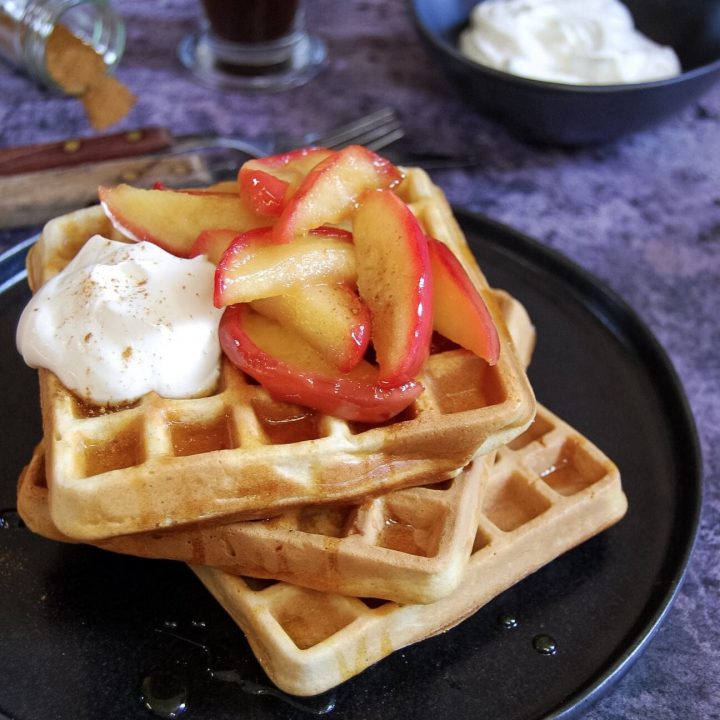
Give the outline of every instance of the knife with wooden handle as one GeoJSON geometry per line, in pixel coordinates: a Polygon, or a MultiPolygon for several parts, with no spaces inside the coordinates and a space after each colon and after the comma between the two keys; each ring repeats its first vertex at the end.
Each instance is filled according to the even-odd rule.
{"type": "Polygon", "coordinates": [[[131,130],[126,132],[90,137],[80,137],[70,138],[55,142],[0,148],[0,176],[15,175],[63,167],[71,167],[89,163],[141,156],[170,149],[175,141],[167,128],[151,127],[131,130]]]}

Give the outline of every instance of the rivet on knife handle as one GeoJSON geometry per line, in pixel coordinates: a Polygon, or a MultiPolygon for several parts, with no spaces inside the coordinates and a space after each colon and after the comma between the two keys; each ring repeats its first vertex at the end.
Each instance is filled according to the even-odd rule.
{"type": "Polygon", "coordinates": [[[43,170],[75,166],[85,163],[145,155],[169,148],[173,144],[170,132],[164,128],[143,128],[107,135],[72,138],[56,142],[4,148],[0,148],[0,175],[10,175],[43,170]]]}

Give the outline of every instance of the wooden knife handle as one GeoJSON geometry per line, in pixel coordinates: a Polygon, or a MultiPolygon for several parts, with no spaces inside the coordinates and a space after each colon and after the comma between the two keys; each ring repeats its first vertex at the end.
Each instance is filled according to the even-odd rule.
{"type": "Polygon", "coordinates": [[[172,146],[173,141],[170,132],[165,128],[142,128],[115,134],[74,138],[49,143],[0,148],[0,176],[18,174],[55,168],[68,167],[92,162],[144,155],[164,150],[172,146]]]}

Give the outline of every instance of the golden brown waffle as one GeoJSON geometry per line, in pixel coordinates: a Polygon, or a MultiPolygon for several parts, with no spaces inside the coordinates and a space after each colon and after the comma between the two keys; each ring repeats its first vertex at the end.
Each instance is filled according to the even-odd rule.
{"type": "MultiPolygon", "coordinates": [[[[402,603],[429,603],[447,595],[459,584],[471,551],[480,501],[491,463],[489,459],[476,461],[466,471],[443,483],[394,491],[356,506],[311,506],[287,511],[279,517],[264,521],[243,521],[219,526],[179,529],[117,537],[95,543],[105,550],[143,557],[174,560],[216,567],[233,574],[281,580],[323,591],[393,600],[402,603]]],[[[26,525],[35,532],[51,539],[69,541],[55,528],[49,516],[43,445],[38,445],[18,484],[18,510],[26,525]]]]}
{"type": "MultiPolygon", "coordinates": [[[[266,391],[225,360],[218,389],[206,398],[168,400],[151,392],[133,406],[102,412],[79,401],[49,371],[39,371],[52,521],[69,537],[90,540],[212,520],[225,522],[276,515],[289,508],[315,503],[354,502],[398,488],[424,484],[453,476],[477,454],[486,454],[524,431],[536,412],[533,394],[496,305],[445,199],[423,171],[410,169],[398,192],[417,215],[427,232],[448,244],[460,258],[483,293],[497,323],[501,341],[501,360],[493,367],[463,349],[433,352],[420,378],[426,390],[414,404],[391,422],[375,425],[348,422],[273,400],[266,391]]],[[[34,288],[51,277],[92,234],[109,229],[101,209],[96,208],[58,218],[47,225],[29,261],[29,275],[34,288]]]]}
{"type": "MultiPolygon", "coordinates": [[[[460,585],[447,597],[427,605],[370,602],[359,598],[304,588],[284,582],[271,583],[232,575],[209,567],[193,566],[193,570],[244,631],[255,653],[268,675],[282,690],[299,695],[313,695],[341,683],[396,650],[454,626],[510,586],[563,553],[621,519],[627,507],[617,468],[598,448],[542,406],[532,427],[508,446],[498,450],[483,497],[472,553],[460,585]]],[[[35,453],[19,484],[18,511],[31,528],[48,538],[67,540],[54,526],[48,512],[42,452],[35,453]]]]}
{"type": "MultiPolygon", "coordinates": [[[[477,516],[491,458],[481,458],[470,468],[444,483],[395,491],[358,505],[312,506],[287,511],[271,520],[239,522],[215,527],[183,528],[156,533],[141,533],[100,541],[96,544],[107,550],[145,557],[170,559],[216,567],[234,574],[277,579],[319,590],[349,595],[383,598],[403,603],[430,603],[450,593],[458,585],[470,554],[477,523],[477,516]]],[[[27,525],[37,533],[63,540],[47,516],[47,494],[43,450],[39,445],[18,487],[18,508],[27,525]]],[[[535,337],[535,330],[523,306],[504,292],[495,291],[495,297],[524,365],[529,364],[535,337]]]]}
{"type": "Polygon", "coordinates": [[[498,453],[485,496],[472,555],[460,585],[450,596],[428,605],[369,602],[360,598],[317,592],[281,582],[272,584],[235,576],[207,567],[193,565],[193,570],[243,630],[258,660],[274,683],[284,691],[298,695],[315,695],[343,682],[398,649],[455,626],[506,589],[575,546],[618,521],[626,511],[627,504],[616,466],[587,440],[541,406],[534,427],[498,453]]]}

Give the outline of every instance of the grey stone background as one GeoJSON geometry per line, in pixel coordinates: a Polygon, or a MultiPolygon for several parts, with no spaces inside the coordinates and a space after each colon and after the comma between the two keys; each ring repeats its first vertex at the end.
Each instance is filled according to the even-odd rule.
{"type": "MultiPolygon", "coordinates": [[[[453,153],[469,152],[482,158],[476,167],[433,174],[453,203],[481,212],[529,234],[565,254],[603,280],[638,312],[664,346],[682,379],[698,427],[704,458],[705,498],[699,538],[685,582],[666,621],[637,663],[612,691],[586,713],[588,720],[627,718],[720,718],[720,562],[720,325],[720,85],[662,125],[603,147],[574,150],[530,146],[468,108],[428,59],[401,0],[309,0],[309,23],[328,42],[330,62],[323,74],[306,87],[275,95],[246,96],[210,90],[195,83],[176,61],[176,44],[195,25],[198,7],[188,0],[116,0],[115,6],[127,21],[128,47],[117,75],[138,95],[138,104],[118,129],[142,125],[165,125],[177,132],[209,131],[255,135],[271,130],[297,132],[331,125],[387,103],[399,109],[413,147],[453,153]]],[[[48,95],[22,75],[0,64],[0,145],[46,141],[89,131],[79,105],[70,99],[48,95]]],[[[0,249],[26,236],[31,228],[0,232],[0,249]]]]}

